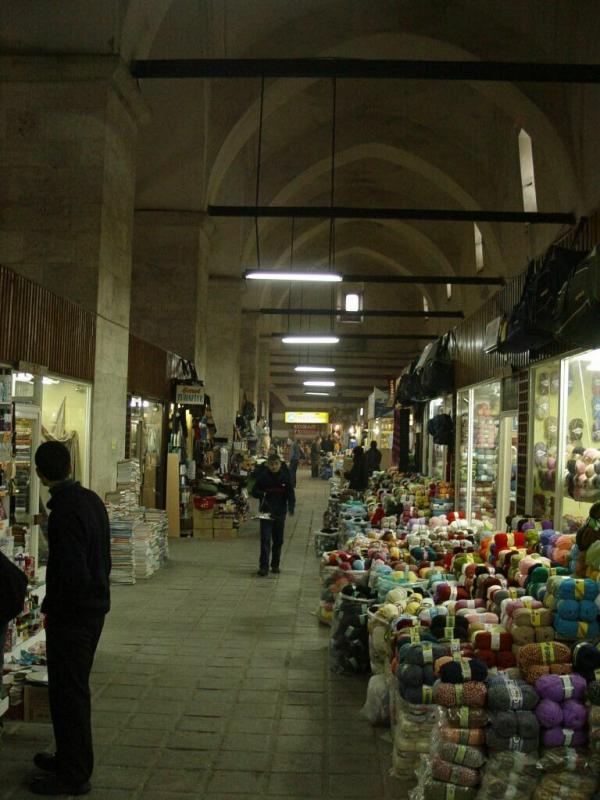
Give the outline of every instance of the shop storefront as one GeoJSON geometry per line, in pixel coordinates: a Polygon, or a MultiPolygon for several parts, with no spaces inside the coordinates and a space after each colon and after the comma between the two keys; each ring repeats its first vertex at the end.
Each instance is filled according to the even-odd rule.
{"type": "Polygon", "coordinates": [[[469,388],[461,389],[457,395],[457,434],[456,441],[457,463],[456,483],[458,508],[469,518],[496,520],[502,525],[506,517],[514,513],[516,505],[517,426],[518,421],[516,412],[512,408],[502,409],[502,384],[500,380],[485,382],[469,388]]]}
{"type": "Polygon", "coordinates": [[[529,447],[531,468],[527,496],[527,505],[536,516],[552,520],[556,529],[568,532],[576,529],[587,516],[591,504],[600,499],[600,348],[539,364],[530,370],[530,426],[529,447]]]}
{"type": "Polygon", "coordinates": [[[428,422],[443,414],[452,415],[452,396],[448,396],[431,399],[426,403],[424,413],[424,425],[422,467],[423,473],[437,480],[445,480],[447,474],[449,454],[448,455],[449,446],[444,444],[437,444],[428,430],[428,422]]]}

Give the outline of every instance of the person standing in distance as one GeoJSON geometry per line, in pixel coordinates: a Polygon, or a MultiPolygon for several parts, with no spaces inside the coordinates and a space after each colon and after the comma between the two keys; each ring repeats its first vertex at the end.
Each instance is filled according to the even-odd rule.
{"type": "Polygon", "coordinates": [[[370,477],[374,471],[379,471],[382,459],[382,453],[378,450],[376,441],[371,441],[370,447],[365,456],[367,467],[368,476],[370,477]]]}
{"type": "Polygon", "coordinates": [[[56,754],[38,753],[34,758],[34,766],[51,774],[34,780],[30,788],[33,793],[41,795],[84,795],[91,790],[90,780],[93,770],[93,752],[89,679],[96,649],[110,605],[109,577],[111,568],[109,519],[104,504],[98,495],[71,479],[70,453],[59,442],[46,442],[37,449],[35,456],[36,471],[41,481],[50,490],[48,530],[48,559],[46,575],[46,595],[41,608],[45,618],[50,707],[56,747],[56,754]]]}
{"type": "Polygon", "coordinates": [[[321,439],[318,435],[311,445],[310,451],[311,469],[311,478],[319,478],[319,468],[321,448],[321,439]]]}
{"type": "Polygon", "coordinates": [[[291,437],[291,442],[289,466],[289,470],[293,488],[296,488],[297,478],[297,471],[300,460],[302,459],[304,454],[301,445],[293,433],[291,437]]]}
{"type": "Polygon", "coordinates": [[[266,466],[261,469],[258,473],[252,492],[252,496],[260,500],[259,511],[266,516],[260,519],[260,530],[261,538],[258,576],[266,576],[269,572],[269,560],[272,573],[279,574],[281,553],[284,537],[285,520],[287,512],[293,515],[295,510],[295,494],[289,470],[277,455],[269,455],[266,466]]]}

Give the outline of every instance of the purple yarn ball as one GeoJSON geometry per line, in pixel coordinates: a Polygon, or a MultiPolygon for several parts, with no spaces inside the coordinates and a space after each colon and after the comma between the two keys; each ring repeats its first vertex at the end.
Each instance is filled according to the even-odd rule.
{"type": "Polygon", "coordinates": [[[565,727],[575,730],[581,730],[586,726],[588,713],[584,704],[576,700],[572,699],[564,702],[563,707],[563,718],[565,727]]]}
{"type": "Polygon", "coordinates": [[[586,680],[579,674],[574,673],[570,675],[562,676],[550,674],[539,677],[535,684],[535,688],[540,695],[542,699],[546,699],[551,700],[557,703],[561,703],[566,699],[580,699],[584,697],[586,690],[586,680]]]}
{"type": "Polygon", "coordinates": [[[542,530],[552,530],[553,528],[553,522],[549,520],[545,520],[543,521],[542,522],[542,530]]]}
{"type": "Polygon", "coordinates": [[[563,712],[561,706],[556,702],[548,699],[544,699],[536,706],[535,713],[541,726],[548,729],[557,728],[561,726],[563,719],[563,712]]]}
{"type": "Polygon", "coordinates": [[[564,746],[581,747],[587,743],[587,737],[585,732],[581,730],[576,731],[569,729],[565,729],[556,727],[548,730],[543,731],[543,744],[547,747],[560,747],[564,746]]]}

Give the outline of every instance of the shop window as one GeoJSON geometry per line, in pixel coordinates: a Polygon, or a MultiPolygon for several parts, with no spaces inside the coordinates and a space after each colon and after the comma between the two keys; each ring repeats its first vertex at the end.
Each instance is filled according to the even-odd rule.
{"type": "Polygon", "coordinates": [[[532,142],[531,138],[526,131],[521,130],[518,137],[519,149],[520,169],[524,211],[529,212],[537,212],[537,202],[535,181],[532,142]]]}
{"type": "Polygon", "coordinates": [[[483,237],[481,231],[478,226],[474,222],[474,235],[475,257],[476,272],[483,270],[484,266],[484,260],[483,237]]]}
{"type": "Polygon", "coordinates": [[[357,312],[361,310],[361,299],[360,294],[356,293],[346,293],[344,299],[344,310],[347,312],[357,312]]]}
{"type": "Polygon", "coordinates": [[[561,435],[563,439],[564,475],[562,513],[562,526],[564,531],[573,532],[579,527],[588,515],[591,504],[600,500],[600,349],[566,359],[563,368],[561,390],[561,404],[565,411],[561,415],[561,435]]]}
{"type": "Polygon", "coordinates": [[[357,316],[363,309],[363,296],[362,292],[351,291],[353,292],[347,292],[342,295],[342,309],[337,318],[342,322],[346,322],[355,323],[364,321],[362,316],[357,316]]]}

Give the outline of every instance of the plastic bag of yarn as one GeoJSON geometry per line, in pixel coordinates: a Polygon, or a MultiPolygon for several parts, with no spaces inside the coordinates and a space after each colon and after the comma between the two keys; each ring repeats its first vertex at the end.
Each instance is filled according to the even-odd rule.
{"type": "Polygon", "coordinates": [[[558,703],[571,699],[576,699],[580,700],[584,698],[586,693],[586,682],[583,676],[573,673],[574,674],[564,676],[552,675],[544,675],[537,679],[535,683],[535,689],[542,699],[548,699],[558,703]]]}
{"type": "Polygon", "coordinates": [[[559,775],[553,774],[543,775],[533,794],[533,800],[554,800],[558,798],[562,800],[587,800],[595,794],[598,782],[596,776],[566,772],[559,775]]]}
{"type": "Polygon", "coordinates": [[[458,786],[434,779],[430,771],[427,776],[419,779],[418,786],[409,793],[409,800],[476,800],[477,796],[477,788],[471,787],[458,786]]]}
{"type": "Polygon", "coordinates": [[[588,753],[585,749],[569,747],[558,747],[544,750],[537,762],[538,769],[544,772],[549,773],[561,772],[565,771],[582,773],[591,771],[593,766],[588,753]]]}
{"type": "Polygon", "coordinates": [[[499,735],[505,737],[517,737],[527,739],[537,738],[539,735],[539,722],[534,712],[528,711],[497,711],[490,715],[490,727],[499,735]]]}
{"type": "Polygon", "coordinates": [[[390,696],[388,681],[384,675],[373,675],[369,681],[367,689],[367,694],[365,702],[359,713],[364,717],[368,719],[371,725],[387,727],[390,723],[390,696]]]}
{"type": "Polygon", "coordinates": [[[457,684],[445,683],[440,681],[434,685],[434,702],[445,707],[466,706],[473,708],[483,708],[486,702],[487,690],[485,683],[474,681],[468,681],[463,684],[457,684]]]}
{"type": "Polygon", "coordinates": [[[518,662],[524,677],[530,683],[534,683],[537,678],[544,674],[551,674],[550,666],[555,665],[563,665],[570,668],[571,662],[571,650],[565,645],[558,642],[549,642],[551,643],[530,644],[526,645],[520,649],[518,657],[518,662]]]}
{"type": "Polygon", "coordinates": [[[334,608],[330,639],[330,667],[335,673],[358,674],[368,672],[370,667],[369,654],[369,640],[367,611],[374,602],[373,598],[346,595],[341,592],[337,597],[334,608]]]}
{"type": "Polygon", "coordinates": [[[490,676],[488,680],[487,697],[487,707],[494,711],[512,711],[523,710],[530,711],[536,708],[540,697],[534,687],[521,680],[507,680],[499,676],[490,676]]]}
{"type": "Polygon", "coordinates": [[[585,678],[588,682],[600,679],[600,650],[594,645],[589,642],[582,641],[576,644],[573,649],[573,662],[574,670],[585,678]]]}
{"type": "Polygon", "coordinates": [[[408,786],[414,785],[416,781],[415,767],[418,763],[420,754],[429,753],[433,728],[436,723],[435,707],[411,704],[399,699],[396,705],[396,718],[393,724],[392,774],[405,780],[408,786]]]}
{"type": "Polygon", "coordinates": [[[441,738],[438,729],[434,729],[432,736],[431,750],[431,754],[437,756],[443,760],[455,764],[465,766],[471,769],[481,769],[486,762],[485,752],[482,747],[465,744],[459,744],[448,742],[441,738]]]}
{"type": "Polygon", "coordinates": [[[438,756],[434,755],[431,759],[431,773],[434,779],[464,787],[477,787],[481,779],[480,771],[477,769],[472,769],[463,765],[459,765],[446,761],[438,756]]]}
{"type": "Polygon", "coordinates": [[[438,706],[437,713],[438,724],[441,726],[463,729],[473,729],[484,728],[488,722],[488,712],[483,708],[465,706],[449,707],[444,707],[438,706]]]}
{"type": "Polygon", "coordinates": [[[486,745],[490,751],[505,751],[527,753],[529,754],[538,752],[539,740],[537,736],[529,738],[517,736],[504,736],[490,727],[486,732],[486,745]]]}
{"type": "Polygon", "coordinates": [[[583,730],[577,730],[561,727],[556,727],[543,730],[542,735],[542,742],[544,746],[548,748],[565,746],[570,747],[584,747],[587,743],[587,732],[583,730]]]}
{"type": "Polygon", "coordinates": [[[337,549],[338,545],[339,533],[338,529],[324,529],[314,533],[314,545],[315,555],[320,558],[325,552],[337,549]]]}
{"type": "Polygon", "coordinates": [[[392,657],[392,640],[390,634],[390,625],[399,614],[399,607],[390,603],[379,607],[376,611],[371,609],[367,610],[369,641],[369,655],[372,674],[381,674],[392,657]]]}

